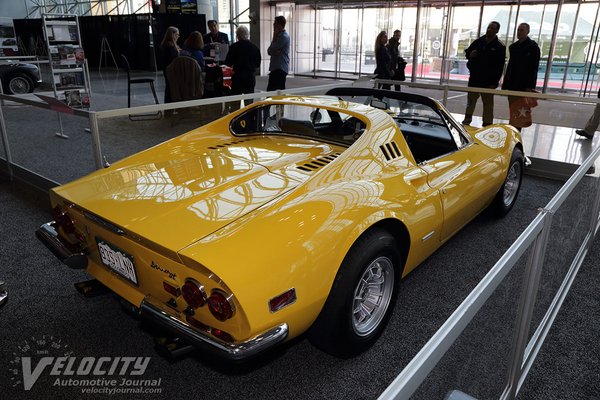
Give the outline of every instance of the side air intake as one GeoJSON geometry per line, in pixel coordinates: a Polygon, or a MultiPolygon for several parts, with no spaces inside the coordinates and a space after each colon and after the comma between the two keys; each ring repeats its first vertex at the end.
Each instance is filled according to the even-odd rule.
{"type": "Polygon", "coordinates": [[[400,158],[402,155],[396,143],[397,142],[391,141],[393,142],[386,143],[380,146],[380,148],[384,156],[387,161],[390,161],[394,159],[400,158]]]}

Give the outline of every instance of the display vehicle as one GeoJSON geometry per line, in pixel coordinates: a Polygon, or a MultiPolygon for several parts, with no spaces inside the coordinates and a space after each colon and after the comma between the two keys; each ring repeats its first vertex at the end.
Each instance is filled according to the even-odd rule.
{"type": "Polygon", "coordinates": [[[515,205],[526,160],[519,131],[509,125],[497,125],[466,131],[438,101],[420,95],[372,89],[339,88],[324,96],[282,96],[259,101],[215,121],[50,191],[54,220],[38,228],[37,235],[69,268],[87,269],[88,273],[131,305],[143,317],[173,332],[187,342],[228,359],[242,360],[255,355],[279,343],[306,333],[312,344],[338,357],[351,357],[368,349],[382,332],[392,312],[402,278],[487,207],[502,216],[515,205]]]}
{"type": "Polygon", "coordinates": [[[0,61],[0,80],[2,84],[2,89],[5,94],[20,94],[31,93],[42,82],[39,68],[34,64],[8,60],[4,61],[0,61]]]}

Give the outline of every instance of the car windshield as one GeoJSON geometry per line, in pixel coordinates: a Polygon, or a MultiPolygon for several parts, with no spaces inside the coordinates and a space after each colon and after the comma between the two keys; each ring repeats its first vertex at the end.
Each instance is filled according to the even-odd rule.
{"type": "Polygon", "coordinates": [[[345,100],[372,106],[386,111],[395,121],[406,141],[417,163],[421,163],[451,153],[468,144],[469,142],[467,137],[452,117],[438,108],[435,102],[422,97],[409,94],[393,93],[386,97],[386,91],[376,91],[372,94],[361,93],[360,90],[343,90],[328,94],[336,94],[345,100]]]}
{"type": "Polygon", "coordinates": [[[437,112],[429,105],[414,101],[401,99],[396,99],[384,97],[380,98],[376,98],[372,96],[357,96],[348,98],[344,96],[345,100],[372,106],[376,108],[387,110],[390,115],[398,122],[422,121],[440,125],[444,125],[444,121],[438,112],[437,112]]]}
{"type": "Polygon", "coordinates": [[[255,107],[241,114],[232,120],[230,128],[234,135],[242,135],[265,134],[297,136],[324,141],[330,141],[342,144],[351,145],[363,132],[366,126],[363,121],[351,115],[333,110],[318,107],[314,105],[280,104],[274,105],[264,105],[255,107]]]}

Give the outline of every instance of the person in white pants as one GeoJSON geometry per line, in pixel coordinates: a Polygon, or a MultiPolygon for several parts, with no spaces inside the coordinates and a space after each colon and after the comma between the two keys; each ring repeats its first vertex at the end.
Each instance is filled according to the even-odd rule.
{"type": "MultiPolygon", "coordinates": [[[[600,102],[595,107],[592,116],[588,120],[584,129],[579,129],[575,130],[576,134],[586,138],[587,139],[593,139],[595,131],[597,130],[600,123],[600,102]]],[[[599,90],[598,95],[600,99],[600,92],[599,90]]]]}

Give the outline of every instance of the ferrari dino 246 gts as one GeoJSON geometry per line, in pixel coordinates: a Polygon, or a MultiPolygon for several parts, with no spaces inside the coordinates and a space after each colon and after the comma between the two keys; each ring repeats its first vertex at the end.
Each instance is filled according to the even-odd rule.
{"type": "Polygon", "coordinates": [[[83,269],[130,304],[143,316],[172,331],[189,344],[216,352],[227,359],[244,359],[306,332],[312,343],[335,356],[350,357],[368,349],[380,335],[392,313],[400,280],[483,210],[490,207],[503,216],[514,206],[521,183],[525,160],[520,133],[508,124],[465,130],[439,102],[424,96],[371,89],[339,88],[324,96],[307,97],[283,96],[256,102],[234,113],[67,184],[54,188],[50,194],[54,220],[38,228],[37,235],[68,267],[83,269]]]}

